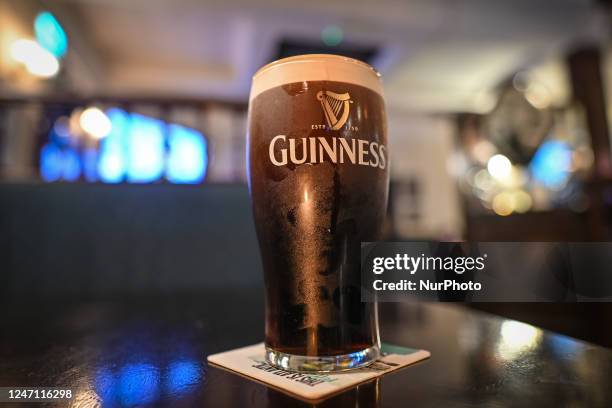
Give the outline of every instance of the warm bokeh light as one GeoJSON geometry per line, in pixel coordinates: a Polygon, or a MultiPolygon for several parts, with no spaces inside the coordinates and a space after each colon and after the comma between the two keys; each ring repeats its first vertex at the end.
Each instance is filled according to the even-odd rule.
{"type": "Polygon", "coordinates": [[[27,39],[20,39],[13,42],[11,46],[11,55],[13,59],[23,64],[29,73],[38,77],[45,78],[49,78],[55,76],[59,71],[59,62],[55,56],[35,41],[27,39]]]}
{"type": "Polygon", "coordinates": [[[538,109],[545,109],[549,107],[551,102],[551,97],[549,92],[544,85],[537,83],[531,83],[528,87],[525,92],[525,97],[530,104],[534,107],[538,109]]]}
{"type": "Polygon", "coordinates": [[[40,46],[38,45],[36,41],[27,39],[18,39],[12,43],[11,48],[11,55],[13,59],[21,63],[25,64],[29,60],[36,56],[37,50],[40,46]]]}
{"type": "Polygon", "coordinates": [[[487,164],[487,168],[490,174],[495,178],[499,180],[503,180],[508,178],[511,174],[512,169],[512,165],[509,159],[505,156],[501,154],[496,154],[489,159],[487,164]]]}
{"type": "Polygon", "coordinates": [[[495,213],[502,216],[506,216],[512,214],[513,212],[524,213],[530,210],[533,205],[533,200],[529,193],[523,190],[514,190],[512,191],[504,191],[497,194],[493,199],[492,204],[492,208],[495,213]]]}
{"type": "Polygon", "coordinates": [[[515,210],[514,199],[511,193],[507,192],[501,192],[494,197],[492,203],[492,208],[495,213],[501,216],[506,216],[511,214],[515,210]]]}
{"type": "Polygon", "coordinates": [[[502,186],[508,189],[514,189],[523,187],[528,181],[528,176],[527,172],[524,167],[516,165],[518,166],[511,166],[511,170],[509,175],[502,179],[498,180],[502,186]]]}
{"type": "Polygon", "coordinates": [[[482,114],[488,113],[496,106],[497,102],[497,97],[489,91],[481,91],[475,95],[473,102],[473,106],[475,107],[476,111],[482,114]]]}
{"type": "Polygon", "coordinates": [[[87,133],[96,139],[101,139],[107,136],[112,131],[112,125],[110,120],[103,111],[95,107],[89,107],[82,112],[79,119],[80,127],[87,133]]]}
{"type": "Polygon", "coordinates": [[[82,135],[83,131],[80,124],[80,120],[83,109],[81,108],[75,108],[70,114],[68,123],[69,125],[69,130],[70,134],[74,136],[78,136],[82,135]]]}
{"type": "Polygon", "coordinates": [[[495,183],[490,174],[486,170],[482,169],[477,172],[474,177],[474,184],[477,188],[482,190],[487,191],[494,187],[495,183]]]}
{"type": "Polygon", "coordinates": [[[526,191],[522,190],[518,190],[512,193],[513,206],[515,211],[519,213],[524,213],[528,211],[532,208],[533,202],[532,198],[526,191]]]}
{"type": "Polygon", "coordinates": [[[44,78],[49,78],[54,76],[58,73],[59,69],[59,63],[56,58],[49,53],[45,51],[39,58],[36,62],[26,64],[26,70],[33,75],[44,78]]]}
{"type": "Polygon", "coordinates": [[[580,171],[587,170],[591,168],[594,162],[594,156],[592,150],[587,146],[582,145],[578,147],[572,154],[572,160],[571,167],[570,171],[580,171]]]}
{"type": "Polygon", "coordinates": [[[474,144],[472,151],[473,156],[479,163],[484,165],[496,152],[496,148],[489,140],[483,139],[474,144]]]}

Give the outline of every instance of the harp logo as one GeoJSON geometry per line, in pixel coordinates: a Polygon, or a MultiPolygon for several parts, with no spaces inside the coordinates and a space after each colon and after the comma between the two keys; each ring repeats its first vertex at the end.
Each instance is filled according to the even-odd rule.
{"type": "Polygon", "coordinates": [[[348,118],[351,100],[349,93],[340,94],[329,91],[319,91],[316,96],[320,102],[326,119],[327,125],[333,130],[338,130],[345,124],[348,118]]]}

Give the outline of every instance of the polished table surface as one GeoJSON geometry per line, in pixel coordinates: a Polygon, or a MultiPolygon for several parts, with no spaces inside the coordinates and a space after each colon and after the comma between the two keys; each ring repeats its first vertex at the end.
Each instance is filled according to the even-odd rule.
{"type": "MultiPolygon", "coordinates": [[[[259,293],[237,290],[193,295],[89,301],[52,301],[3,306],[3,319],[0,331],[0,386],[59,386],[72,388],[77,396],[68,403],[46,405],[79,407],[164,406],[306,407],[313,406],[258,383],[206,364],[206,355],[262,341],[263,302],[259,293]]],[[[612,407],[612,351],[549,332],[521,323],[470,310],[456,304],[382,304],[381,311],[381,333],[385,342],[432,351],[430,359],[332,397],[315,406],[324,407],[482,407],[583,407],[612,407]]]]}

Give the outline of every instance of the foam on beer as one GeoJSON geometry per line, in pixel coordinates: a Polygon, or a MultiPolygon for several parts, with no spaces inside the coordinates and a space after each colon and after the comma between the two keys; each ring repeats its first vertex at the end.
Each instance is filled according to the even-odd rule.
{"type": "Polygon", "coordinates": [[[367,64],[358,60],[342,56],[326,54],[309,54],[282,59],[275,61],[263,67],[254,74],[250,100],[269,89],[292,83],[314,81],[331,81],[348,83],[368,88],[382,96],[383,94],[380,76],[374,68],[367,64]]]}

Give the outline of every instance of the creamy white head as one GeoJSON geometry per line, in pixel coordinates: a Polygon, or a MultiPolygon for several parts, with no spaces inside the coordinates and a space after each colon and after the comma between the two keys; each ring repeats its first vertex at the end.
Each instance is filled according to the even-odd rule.
{"type": "Polygon", "coordinates": [[[362,86],[370,89],[382,96],[382,84],[378,72],[368,64],[351,58],[336,55],[322,54],[309,54],[282,59],[275,61],[259,69],[254,75],[250,95],[250,101],[264,91],[287,84],[305,81],[331,81],[348,83],[362,86]]]}

